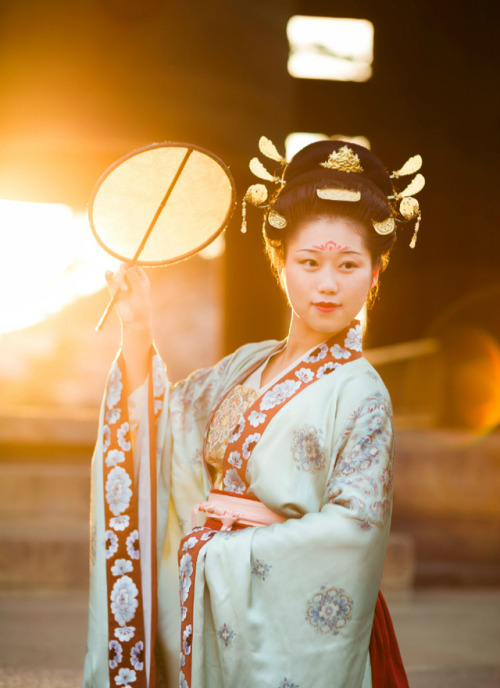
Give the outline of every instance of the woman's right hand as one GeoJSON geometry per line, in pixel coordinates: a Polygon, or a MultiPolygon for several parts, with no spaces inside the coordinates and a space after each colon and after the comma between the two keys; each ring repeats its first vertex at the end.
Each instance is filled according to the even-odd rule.
{"type": "Polygon", "coordinates": [[[119,290],[118,298],[115,306],[123,328],[151,331],[151,311],[150,282],[143,268],[139,266],[128,266],[122,263],[117,272],[107,271],[105,276],[112,296],[119,290]]]}
{"type": "Polygon", "coordinates": [[[152,324],[152,315],[150,293],[150,282],[143,268],[139,266],[130,267],[122,264],[116,273],[106,272],[106,280],[113,296],[118,288],[120,290],[116,303],[116,307],[122,326],[122,341],[121,345],[124,362],[129,393],[138,388],[145,380],[148,372],[150,351],[153,345],[152,324]]]}

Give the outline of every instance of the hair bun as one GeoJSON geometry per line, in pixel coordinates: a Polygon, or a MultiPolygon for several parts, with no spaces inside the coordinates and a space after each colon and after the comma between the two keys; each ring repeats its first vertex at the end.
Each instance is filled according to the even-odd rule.
{"type": "Polygon", "coordinates": [[[392,194],[392,184],[388,173],[379,159],[368,149],[358,144],[341,140],[323,140],[312,143],[300,150],[292,159],[285,169],[284,179],[287,183],[300,176],[311,173],[317,176],[319,171],[326,177],[334,177],[338,175],[346,179],[358,174],[373,183],[382,191],[385,196],[392,194]],[[329,169],[324,165],[332,154],[336,153],[346,145],[359,160],[362,171],[344,171],[337,169],[329,169]]]}

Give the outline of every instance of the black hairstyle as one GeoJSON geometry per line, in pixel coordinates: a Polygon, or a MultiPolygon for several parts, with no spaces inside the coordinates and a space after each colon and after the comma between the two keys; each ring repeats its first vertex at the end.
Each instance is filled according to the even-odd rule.
{"type": "MultiPolygon", "coordinates": [[[[391,249],[395,240],[395,231],[385,235],[377,234],[371,221],[382,222],[395,214],[388,198],[393,192],[392,181],[380,160],[368,149],[355,143],[338,140],[324,140],[310,144],[298,152],[286,166],[283,178],[285,183],[272,199],[269,209],[264,218],[263,233],[267,253],[274,271],[278,274],[284,262],[288,242],[299,224],[315,217],[334,216],[356,219],[363,228],[363,238],[374,266],[379,265],[382,271],[386,267],[391,249]],[[363,172],[348,172],[324,167],[320,164],[326,162],[331,154],[345,146],[358,156],[363,172]],[[316,190],[329,187],[357,191],[362,195],[359,201],[326,200],[318,197],[316,190]],[[269,210],[274,210],[286,219],[286,228],[276,229],[269,222],[269,210]]],[[[368,301],[373,302],[373,292],[368,301]]]]}

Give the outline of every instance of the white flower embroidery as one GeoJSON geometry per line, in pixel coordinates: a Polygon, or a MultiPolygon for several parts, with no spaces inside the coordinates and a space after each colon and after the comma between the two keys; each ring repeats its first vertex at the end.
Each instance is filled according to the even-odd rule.
{"type": "Polygon", "coordinates": [[[121,467],[117,466],[110,471],[106,483],[106,500],[112,513],[117,516],[128,508],[132,494],[130,487],[132,481],[126,471],[121,467]]]}
{"type": "Polygon", "coordinates": [[[120,417],[122,411],[118,408],[112,408],[106,412],[105,417],[106,422],[110,425],[112,425],[118,421],[120,417]]]}
{"type": "Polygon", "coordinates": [[[244,459],[248,460],[252,451],[254,447],[250,445],[254,445],[257,443],[261,436],[258,432],[248,436],[245,441],[242,448],[242,452],[244,459]]]}
{"type": "Polygon", "coordinates": [[[131,654],[130,658],[132,666],[138,671],[140,671],[144,668],[144,664],[140,657],[144,649],[144,645],[142,641],[138,641],[131,650],[131,654]]]}
{"type": "Polygon", "coordinates": [[[163,407],[163,401],[156,399],[154,401],[154,413],[155,415],[159,413],[159,411],[161,411],[163,407]]]}
{"type": "Polygon", "coordinates": [[[159,397],[163,395],[166,387],[165,380],[165,372],[162,361],[160,357],[155,355],[152,362],[153,372],[153,391],[154,397],[159,397]]]}
{"type": "Polygon", "coordinates": [[[135,627],[131,626],[125,626],[115,629],[114,634],[119,640],[123,642],[127,642],[131,640],[135,633],[135,627]]]}
{"type": "Polygon", "coordinates": [[[104,425],[103,427],[103,431],[102,450],[104,454],[108,449],[110,445],[110,429],[108,425],[104,425]]]}
{"type": "Polygon", "coordinates": [[[120,448],[124,451],[129,451],[131,448],[131,443],[128,439],[129,429],[129,422],[124,422],[118,430],[117,433],[117,441],[120,448]]]}
{"type": "Polygon", "coordinates": [[[315,349],[311,354],[302,360],[306,363],[314,363],[325,358],[328,352],[328,347],[324,343],[320,345],[320,347],[315,349]]]}
{"type": "Polygon", "coordinates": [[[106,401],[106,405],[108,409],[112,408],[117,404],[120,399],[123,386],[121,380],[121,373],[119,368],[117,364],[115,364],[110,374],[108,383],[106,401]]]}
{"type": "Polygon", "coordinates": [[[212,532],[208,532],[201,535],[200,540],[205,541],[209,540],[212,536],[212,532]]]}
{"type": "Polygon", "coordinates": [[[119,675],[115,677],[115,683],[119,686],[124,686],[124,688],[128,688],[128,684],[136,681],[136,675],[135,671],[127,668],[119,670],[119,675]]]}
{"type": "Polygon", "coordinates": [[[290,379],[276,385],[271,389],[265,393],[260,404],[261,411],[267,410],[271,409],[280,404],[293,395],[298,390],[302,383],[301,381],[295,381],[290,379]]]}
{"type": "Polygon", "coordinates": [[[139,534],[137,530],[135,530],[127,537],[126,544],[127,552],[132,559],[138,560],[140,557],[140,550],[135,548],[135,542],[139,540],[139,534]]]}
{"type": "Polygon", "coordinates": [[[330,351],[333,357],[337,359],[347,359],[351,357],[351,353],[346,349],[342,347],[338,344],[336,344],[330,348],[330,351]]]}
{"type": "Polygon", "coordinates": [[[117,552],[118,548],[118,538],[116,534],[111,530],[107,530],[105,536],[106,534],[106,544],[109,540],[109,543],[106,549],[106,558],[110,558],[117,552]]]}
{"type": "Polygon", "coordinates": [[[115,582],[110,596],[111,602],[111,609],[116,621],[120,626],[124,626],[128,622],[134,617],[138,604],[137,598],[138,594],[137,586],[129,576],[124,575],[115,582]]]}
{"type": "Polygon", "coordinates": [[[224,491],[228,492],[243,493],[245,492],[245,485],[238,474],[236,469],[232,468],[227,471],[224,477],[224,491]]]}
{"type": "Polygon", "coordinates": [[[295,372],[296,377],[300,380],[305,383],[309,382],[313,379],[314,375],[312,371],[310,369],[306,368],[301,368],[301,369],[295,372]]]}
{"type": "Polygon", "coordinates": [[[319,368],[315,376],[319,379],[325,376],[330,371],[337,369],[340,365],[340,364],[336,362],[334,363],[330,361],[329,361],[319,368]]]}
{"type": "Polygon", "coordinates": [[[112,449],[106,456],[105,462],[106,466],[111,467],[116,467],[118,463],[123,463],[125,460],[125,456],[122,450],[112,449]]]}
{"type": "Polygon", "coordinates": [[[244,419],[241,415],[236,426],[233,432],[230,436],[228,442],[229,443],[235,442],[241,435],[242,432],[244,428],[245,423],[244,419]]]}
{"type": "Polygon", "coordinates": [[[187,553],[182,556],[179,567],[179,574],[180,596],[181,602],[184,603],[188,596],[191,585],[191,577],[193,573],[193,565],[191,556],[187,553]]]}
{"type": "Polygon", "coordinates": [[[228,463],[235,467],[237,469],[241,467],[242,463],[240,452],[234,451],[232,452],[231,452],[228,458],[228,463]]]}
{"type": "Polygon", "coordinates": [[[189,688],[189,686],[186,680],[184,673],[181,670],[180,674],[179,683],[179,688],[189,688]]]}
{"type": "Polygon", "coordinates": [[[258,412],[254,410],[249,414],[248,419],[249,423],[253,426],[251,427],[257,427],[258,425],[263,423],[265,419],[265,415],[262,413],[258,412]]]}
{"type": "Polygon", "coordinates": [[[343,345],[356,351],[362,351],[362,333],[361,326],[359,324],[349,330],[346,337],[343,345]]]}
{"type": "Polygon", "coordinates": [[[185,551],[192,548],[196,545],[197,541],[197,537],[190,537],[183,545],[182,550],[185,551]]]}
{"type": "Polygon", "coordinates": [[[116,531],[122,531],[129,527],[129,515],[121,515],[120,516],[114,517],[110,519],[110,526],[116,531]]]}
{"type": "Polygon", "coordinates": [[[120,576],[133,571],[133,565],[131,561],[126,559],[117,559],[115,563],[111,569],[112,574],[115,576],[120,576]]]}
{"type": "Polygon", "coordinates": [[[183,632],[182,641],[182,648],[185,655],[189,655],[191,652],[191,640],[190,640],[192,633],[192,625],[188,624],[183,632]]]}
{"type": "Polygon", "coordinates": [[[109,643],[109,650],[115,653],[109,661],[109,667],[114,670],[122,660],[123,655],[122,652],[122,648],[119,642],[115,640],[111,640],[109,643]]]}
{"type": "Polygon", "coordinates": [[[184,621],[187,615],[187,606],[186,608],[183,604],[181,607],[181,621],[184,621]]]}

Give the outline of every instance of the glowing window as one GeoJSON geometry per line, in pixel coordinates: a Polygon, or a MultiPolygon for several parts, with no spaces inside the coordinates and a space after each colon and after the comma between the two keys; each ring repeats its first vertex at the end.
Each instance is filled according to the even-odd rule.
{"type": "Polygon", "coordinates": [[[304,78],[362,82],[371,79],[372,73],[374,26],[369,20],[303,16],[297,15],[290,18],[287,29],[290,51],[288,62],[288,71],[293,77],[304,78]]]}

